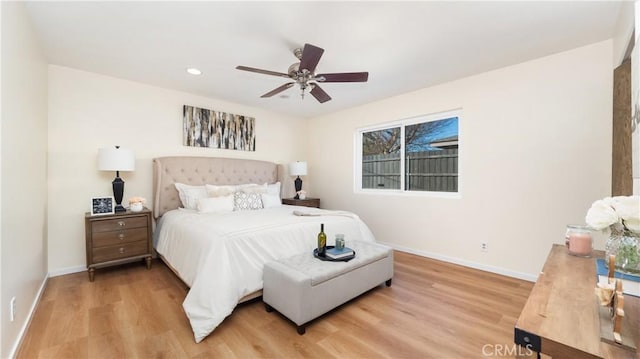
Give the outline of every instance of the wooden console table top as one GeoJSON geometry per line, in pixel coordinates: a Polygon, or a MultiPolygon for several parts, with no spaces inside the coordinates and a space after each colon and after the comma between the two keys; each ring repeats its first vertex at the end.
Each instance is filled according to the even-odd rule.
{"type": "MultiPolygon", "coordinates": [[[[515,325],[515,340],[517,344],[524,344],[523,335],[528,336],[525,340],[532,343],[534,350],[555,358],[640,358],[636,353],[600,341],[600,331],[598,303],[594,293],[596,285],[596,273],[595,258],[582,258],[569,255],[564,245],[554,244],[531,293],[515,325]]],[[[640,344],[640,298],[627,295],[625,299],[625,318],[631,325],[636,345],[640,344]]],[[[604,252],[595,250],[594,257],[600,258],[604,257],[604,252]]]]}

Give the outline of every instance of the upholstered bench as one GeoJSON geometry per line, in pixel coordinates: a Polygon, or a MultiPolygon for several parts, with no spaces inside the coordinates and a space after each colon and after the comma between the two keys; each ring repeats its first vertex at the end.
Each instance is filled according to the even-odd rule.
{"type": "Polygon", "coordinates": [[[299,334],[304,334],[306,324],[312,320],[365,292],[385,282],[387,286],[391,285],[393,274],[393,252],[391,248],[375,243],[356,241],[349,241],[347,245],[356,252],[356,257],[347,262],[337,262],[323,261],[314,257],[312,253],[305,253],[265,264],[263,278],[263,298],[267,311],[275,309],[295,323],[299,334]]]}

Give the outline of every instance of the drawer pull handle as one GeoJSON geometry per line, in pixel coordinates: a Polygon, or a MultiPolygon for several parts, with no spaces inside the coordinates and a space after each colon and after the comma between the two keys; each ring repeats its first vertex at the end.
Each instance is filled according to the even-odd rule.
{"type": "Polygon", "coordinates": [[[125,221],[118,221],[118,225],[121,227],[124,227],[126,225],[125,221]]]}
{"type": "Polygon", "coordinates": [[[124,247],[120,247],[119,249],[119,253],[122,254],[125,252],[125,248],[124,247]]]}
{"type": "Polygon", "coordinates": [[[121,233],[121,234],[118,235],[118,237],[120,240],[124,240],[125,236],[125,235],[121,233]]]}

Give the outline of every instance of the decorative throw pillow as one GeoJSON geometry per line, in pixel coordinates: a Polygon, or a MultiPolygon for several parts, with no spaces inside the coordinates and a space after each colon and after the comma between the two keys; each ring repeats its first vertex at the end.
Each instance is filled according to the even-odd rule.
{"type": "Polygon", "coordinates": [[[179,197],[181,201],[183,207],[187,209],[197,209],[197,202],[200,198],[204,198],[208,197],[205,185],[199,186],[188,185],[180,183],[175,183],[175,186],[178,191],[179,197]]]}
{"type": "Polygon", "coordinates": [[[235,192],[234,195],[234,211],[253,210],[262,209],[263,207],[261,196],[259,193],[255,193],[235,192]]]}
{"type": "Polygon", "coordinates": [[[234,195],[226,195],[228,196],[202,198],[198,200],[197,209],[199,213],[211,213],[230,212],[234,210],[234,195]]]}
{"type": "Polygon", "coordinates": [[[209,197],[222,197],[230,195],[232,195],[236,190],[235,186],[229,185],[224,185],[220,186],[216,185],[211,185],[207,184],[206,187],[207,192],[209,197]]]}

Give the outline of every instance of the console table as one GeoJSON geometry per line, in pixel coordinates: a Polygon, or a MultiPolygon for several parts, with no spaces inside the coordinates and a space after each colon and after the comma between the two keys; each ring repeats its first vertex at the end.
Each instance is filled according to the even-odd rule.
{"type": "MultiPolygon", "coordinates": [[[[564,245],[557,244],[553,246],[535,285],[515,325],[515,343],[523,347],[528,344],[532,351],[550,356],[554,358],[640,358],[639,353],[630,351],[600,341],[599,305],[595,296],[596,278],[595,258],[581,258],[569,255],[564,245]]],[[[640,342],[640,298],[626,295],[624,304],[625,316],[624,320],[630,322],[636,347],[640,342]]],[[[601,251],[595,251],[594,257],[602,258],[605,254],[601,251]]],[[[525,357],[530,351],[520,350],[521,357],[525,357]]]]}

